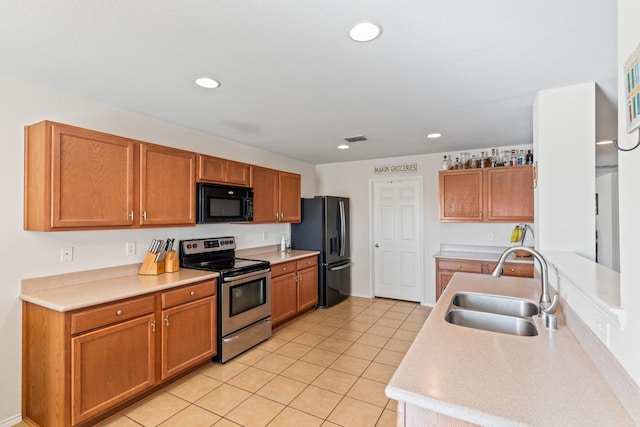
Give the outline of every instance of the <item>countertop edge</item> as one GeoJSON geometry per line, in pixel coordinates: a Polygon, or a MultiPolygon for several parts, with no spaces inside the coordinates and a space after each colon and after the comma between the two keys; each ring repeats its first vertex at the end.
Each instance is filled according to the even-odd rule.
{"type": "Polygon", "coordinates": [[[219,273],[187,269],[181,269],[174,273],[166,273],[156,276],[150,276],[132,275],[81,283],[48,289],[32,291],[21,291],[19,298],[23,301],[38,305],[59,312],[66,312],[99,305],[174,288],[219,277],[219,273]],[[83,299],[77,296],[69,297],[74,291],[93,295],[83,299]],[[177,280],[170,280],[170,276],[182,271],[189,276],[180,278],[180,274],[176,274],[177,280]],[[153,279],[160,279],[164,281],[160,283],[153,283],[153,279]],[[104,289],[110,286],[116,289],[104,289]],[[65,299],[71,302],[64,303],[65,299]],[[147,281],[152,283],[143,283],[147,281]]]}
{"type": "MultiPolygon", "coordinates": [[[[468,252],[458,251],[442,250],[433,255],[433,258],[438,259],[458,259],[474,261],[497,262],[500,257],[501,253],[479,252],[468,252]]],[[[525,264],[529,265],[534,263],[533,257],[516,257],[513,253],[507,258],[506,262],[511,263],[525,264]]]]}

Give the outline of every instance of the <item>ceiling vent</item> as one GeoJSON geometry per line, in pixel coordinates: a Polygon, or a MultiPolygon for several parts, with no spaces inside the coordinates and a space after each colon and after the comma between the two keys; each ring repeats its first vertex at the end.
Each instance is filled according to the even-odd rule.
{"type": "Polygon", "coordinates": [[[355,135],[357,136],[345,137],[343,138],[346,142],[351,143],[362,141],[366,141],[367,140],[366,136],[362,135],[355,135]]]}

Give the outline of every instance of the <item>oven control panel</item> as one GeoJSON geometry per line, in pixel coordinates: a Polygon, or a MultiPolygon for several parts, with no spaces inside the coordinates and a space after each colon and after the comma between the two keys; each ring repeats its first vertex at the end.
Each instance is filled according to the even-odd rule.
{"type": "Polygon", "coordinates": [[[183,240],[180,242],[181,246],[181,250],[183,254],[188,255],[199,254],[227,250],[235,250],[236,246],[234,237],[220,237],[216,238],[209,238],[201,239],[183,240]]]}

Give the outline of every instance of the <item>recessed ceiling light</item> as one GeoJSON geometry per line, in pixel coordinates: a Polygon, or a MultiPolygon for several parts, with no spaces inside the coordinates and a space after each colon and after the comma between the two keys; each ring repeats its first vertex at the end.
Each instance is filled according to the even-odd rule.
{"type": "Polygon", "coordinates": [[[614,142],[611,140],[607,140],[605,141],[601,141],[595,143],[598,145],[602,145],[611,144],[614,142]]]}
{"type": "Polygon", "coordinates": [[[355,41],[362,42],[366,42],[371,41],[379,37],[382,32],[382,27],[377,24],[369,22],[363,22],[356,25],[350,30],[349,34],[350,38],[355,41]]]}
{"type": "Polygon", "coordinates": [[[342,144],[336,147],[341,150],[349,149],[351,147],[347,144],[342,144]]]}
{"type": "Polygon", "coordinates": [[[443,135],[440,133],[431,133],[427,135],[427,139],[428,138],[432,139],[439,138],[443,135]]]}
{"type": "Polygon", "coordinates": [[[199,86],[210,89],[219,87],[220,83],[217,81],[213,79],[206,77],[202,77],[195,80],[195,83],[199,86]]]}

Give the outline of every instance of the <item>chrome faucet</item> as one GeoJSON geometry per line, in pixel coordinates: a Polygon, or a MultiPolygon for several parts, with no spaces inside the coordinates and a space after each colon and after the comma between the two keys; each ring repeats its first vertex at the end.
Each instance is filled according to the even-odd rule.
{"type": "Polygon", "coordinates": [[[539,315],[544,317],[547,329],[553,330],[557,330],[557,320],[555,314],[558,301],[558,294],[554,295],[553,302],[550,297],[548,282],[548,266],[546,261],[542,255],[537,251],[531,248],[524,246],[515,246],[507,249],[502,253],[495,267],[491,273],[492,277],[500,277],[502,273],[502,268],[508,256],[517,251],[523,251],[529,253],[534,256],[539,263],[541,268],[541,294],[539,304],[539,315]]]}

